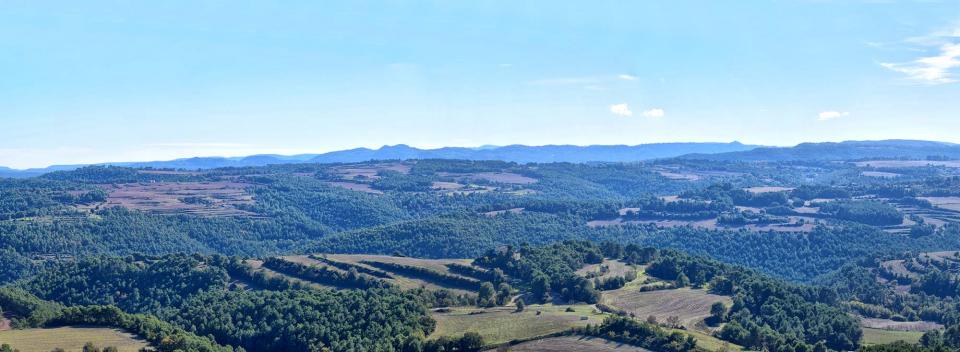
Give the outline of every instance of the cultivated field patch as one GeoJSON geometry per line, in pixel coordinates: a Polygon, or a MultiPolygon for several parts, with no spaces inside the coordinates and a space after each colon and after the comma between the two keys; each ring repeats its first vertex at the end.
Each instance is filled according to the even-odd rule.
{"type": "Polygon", "coordinates": [[[22,352],[48,352],[56,348],[62,348],[67,351],[81,351],[84,344],[90,342],[102,348],[109,346],[115,347],[122,352],[136,352],[143,348],[147,348],[148,344],[143,340],[133,335],[117,329],[93,327],[62,327],[54,328],[14,330],[0,331],[0,342],[8,344],[22,352]]]}
{"type": "Polygon", "coordinates": [[[459,173],[439,172],[436,176],[453,178],[459,180],[483,180],[498,183],[524,185],[532,184],[538,182],[538,180],[533,178],[514,173],[506,172],[489,172],[467,173],[459,173]]]}
{"type": "Polygon", "coordinates": [[[932,330],[936,330],[944,328],[942,324],[926,321],[916,321],[908,322],[896,321],[888,319],[870,318],[860,317],[860,323],[862,327],[866,328],[903,331],[916,331],[923,332],[932,330]]]}
{"type": "Polygon", "coordinates": [[[580,336],[561,336],[530,341],[515,345],[510,347],[509,351],[522,352],[547,352],[570,351],[595,352],[641,352],[649,350],[638,347],[624,344],[600,338],[580,336]]]}
{"type": "Polygon", "coordinates": [[[790,191],[795,188],[790,187],[768,186],[759,186],[757,187],[753,187],[745,188],[745,190],[754,193],[762,193],[781,192],[790,191]]]}
{"type": "MultiPolygon", "coordinates": [[[[296,277],[281,273],[265,267],[263,267],[263,261],[251,259],[246,260],[247,265],[254,269],[255,272],[262,272],[267,278],[278,277],[284,278],[292,282],[298,282],[302,284],[306,287],[309,287],[317,289],[341,289],[338,287],[322,284],[315,282],[301,279],[296,277]]],[[[250,283],[244,282],[244,284],[249,286],[250,283]]],[[[335,269],[334,267],[329,269],[335,269]]]]}
{"type": "Polygon", "coordinates": [[[368,179],[372,180],[380,178],[379,173],[385,171],[397,172],[403,174],[409,174],[411,167],[410,163],[402,162],[396,162],[392,163],[360,164],[343,165],[331,167],[328,171],[329,173],[345,180],[368,179]]]}
{"type": "Polygon", "coordinates": [[[893,173],[889,172],[869,171],[865,171],[861,173],[861,175],[867,177],[890,178],[894,178],[902,176],[901,174],[893,173]]]}
{"type": "Polygon", "coordinates": [[[483,213],[484,215],[492,217],[508,213],[515,214],[519,214],[523,212],[525,208],[512,208],[510,209],[500,210],[487,212],[483,213]]]}
{"type": "Polygon", "coordinates": [[[860,167],[889,168],[905,168],[916,167],[939,166],[954,168],[960,168],[960,161],[955,160],[947,161],[910,160],[871,160],[869,161],[863,161],[855,162],[854,164],[860,167]]]}
{"type": "Polygon", "coordinates": [[[498,345],[517,339],[526,339],[567,330],[574,327],[582,327],[588,324],[601,324],[604,315],[591,305],[549,305],[528,305],[523,312],[516,312],[514,307],[475,308],[469,307],[457,307],[444,312],[435,312],[431,315],[437,322],[437,329],[428,337],[433,339],[443,336],[459,336],[466,332],[475,332],[480,334],[487,345],[498,345]],[[567,307],[574,311],[568,313],[567,307]]]}
{"type": "Polygon", "coordinates": [[[94,208],[120,207],[160,214],[189,214],[212,217],[233,216],[257,216],[254,213],[238,209],[238,205],[254,203],[253,196],[245,190],[253,185],[247,183],[233,182],[154,182],[152,183],[136,183],[109,185],[102,186],[108,194],[107,200],[103,203],[95,205],[94,208]]]}
{"type": "MultiPolygon", "coordinates": [[[[423,268],[446,275],[461,276],[450,271],[446,265],[452,263],[468,265],[473,261],[469,259],[426,259],[377,255],[324,254],[316,254],[329,260],[355,265],[370,269],[389,273],[394,278],[380,278],[384,281],[405,289],[414,289],[422,287],[433,290],[445,289],[458,294],[466,294],[473,295],[475,292],[452,287],[443,283],[438,283],[418,277],[412,277],[403,273],[399,273],[383,268],[376,268],[363,262],[378,262],[399,264],[423,268]]],[[[324,263],[306,256],[284,256],[283,259],[307,265],[328,266],[324,263]]]]}
{"type": "Polygon", "coordinates": [[[696,181],[701,179],[701,176],[695,174],[689,173],[684,173],[669,171],[660,170],[656,172],[665,178],[672,180],[683,181],[696,181]]]}
{"type": "Polygon", "coordinates": [[[729,306],[733,303],[730,297],[711,294],[703,290],[686,288],[678,289],[641,292],[634,288],[628,286],[617,290],[604,292],[602,301],[608,305],[632,313],[640,319],[645,319],[650,316],[656,317],[658,321],[662,322],[672,316],[678,317],[682,325],[690,329],[694,328],[697,323],[710,315],[710,306],[716,302],[722,302],[729,306]]]}
{"type": "Polygon", "coordinates": [[[923,199],[928,201],[936,207],[956,212],[960,212],[960,197],[922,197],[919,199],[923,199]]]}
{"type": "Polygon", "coordinates": [[[625,276],[630,271],[636,272],[637,270],[633,267],[621,261],[617,260],[604,259],[602,263],[598,264],[589,264],[576,271],[577,274],[583,276],[596,275],[602,272],[601,267],[607,267],[606,272],[601,275],[594,277],[604,278],[625,276]]]}
{"type": "Polygon", "coordinates": [[[868,328],[862,328],[863,334],[861,343],[868,346],[870,345],[887,344],[899,341],[904,341],[910,343],[918,343],[923,333],[918,331],[904,331],[888,330],[868,328]]]}
{"type": "Polygon", "coordinates": [[[337,181],[328,181],[327,184],[332,186],[360,192],[375,194],[383,194],[383,192],[372,188],[370,184],[353,182],[337,181]]]}

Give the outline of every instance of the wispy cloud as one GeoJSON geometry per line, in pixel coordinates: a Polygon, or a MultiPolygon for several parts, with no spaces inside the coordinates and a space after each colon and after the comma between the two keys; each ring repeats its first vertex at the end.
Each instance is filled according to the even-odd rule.
{"type": "Polygon", "coordinates": [[[660,118],[665,116],[665,112],[663,109],[659,108],[651,108],[653,109],[646,110],[642,112],[643,117],[654,118],[660,118]]]}
{"type": "Polygon", "coordinates": [[[960,44],[944,44],[939,49],[939,55],[922,57],[913,61],[904,63],[881,63],[881,66],[891,70],[905,74],[909,78],[919,82],[931,84],[940,84],[956,82],[957,81],[953,76],[953,69],[960,68],[960,44]]]}
{"type": "Polygon", "coordinates": [[[954,71],[960,67],[960,20],[952,25],[925,35],[906,39],[905,44],[912,46],[911,50],[916,50],[928,53],[933,53],[915,59],[911,61],[895,63],[891,62],[881,62],[881,66],[890,70],[904,74],[912,81],[925,84],[939,84],[952,83],[958,81],[954,76],[954,71]]]}
{"type": "Polygon", "coordinates": [[[632,116],[633,112],[629,108],[629,107],[625,102],[620,104],[614,104],[609,107],[610,112],[615,115],[627,117],[632,116]]]}
{"type": "Polygon", "coordinates": [[[842,117],[849,116],[850,114],[849,112],[829,111],[823,111],[818,114],[818,120],[821,121],[826,121],[836,119],[842,117]]]}
{"type": "Polygon", "coordinates": [[[628,74],[620,74],[616,77],[622,80],[633,81],[638,79],[638,77],[628,74]]]}

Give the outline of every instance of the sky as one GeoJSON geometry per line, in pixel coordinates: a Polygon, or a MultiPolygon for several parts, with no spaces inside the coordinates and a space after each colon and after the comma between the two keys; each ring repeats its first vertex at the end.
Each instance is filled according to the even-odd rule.
{"type": "Polygon", "coordinates": [[[799,1],[242,1],[88,1],[0,0],[0,165],[16,168],[97,162],[166,160],[192,156],[235,156],[266,153],[293,154],[398,144],[426,147],[525,144],[639,144],[665,142],[730,142],[785,146],[806,142],[891,139],[926,139],[960,143],[960,1],[799,1]]]}

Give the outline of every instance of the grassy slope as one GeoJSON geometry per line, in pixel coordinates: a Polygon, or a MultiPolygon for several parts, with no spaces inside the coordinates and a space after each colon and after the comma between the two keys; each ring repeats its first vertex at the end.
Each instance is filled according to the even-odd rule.
{"type": "Polygon", "coordinates": [[[100,347],[115,346],[122,352],[135,352],[140,349],[148,346],[146,342],[138,339],[132,335],[116,329],[89,327],[61,327],[48,329],[33,329],[0,331],[0,343],[5,343],[22,352],[47,352],[59,347],[69,351],[80,351],[85,343],[91,342],[100,347]]]}
{"type": "Polygon", "coordinates": [[[871,345],[891,343],[896,341],[901,340],[911,343],[918,343],[920,339],[924,332],[914,331],[904,331],[888,330],[868,328],[863,328],[863,335],[862,344],[867,345],[871,345]]]}
{"type": "Polygon", "coordinates": [[[528,338],[562,331],[575,327],[601,323],[604,315],[600,313],[591,305],[573,305],[569,306],[549,304],[545,305],[528,305],[523,312],[514,312],[514,307],[499,307],[486,309],[470,307],[453,308],[450,313],[435,313],[431,316],[437,321],[437,329],[431,334],[431,338],[442,336],[456,336],[461,335],[465,332],[476,332],[483,336],[486,344],[502,344],[512,340],[528,338]],[[574,308],[574,312],[565,312],[568,307],[574,308]],[[473,312],[484,312],[481,314],[470,314],[473,312]],[[586,320],[581,319],[586,316],[586,320]],[[537,315],[538,310],[541,314],[537,315]]]}

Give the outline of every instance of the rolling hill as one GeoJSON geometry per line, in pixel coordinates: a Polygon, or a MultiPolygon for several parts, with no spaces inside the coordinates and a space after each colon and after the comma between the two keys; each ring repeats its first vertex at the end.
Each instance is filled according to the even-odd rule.
{"type": "Polygon", "coordinates": [[[960,145],[942,142],[911,140],[882,140],[880,141],[847,141],[836,143],[803,143],[793,147],[761,147],[749,150],[709,154],[701,153],[682,156],[681,158],[688,159],[734,161],[784,161],[795,160],[820,161],[869,159],[873,158],[888,159],[892,158],[915,159],[925,159],[929,157],[944,157],[950,159],[960,158],[960,145]]]}
{"type": "MultiPolygon", "coordinates": [[[[620,145],[597,145],[585,146],[563,145],[531,146],[519,145],[483,147],[478,148],[448,147],[436,149],[421,149],[405,145],[385,146],[378,149],[361,148],[318,154],[305,154],[288,156],[267,154],[241,157],[196,157],[164,161],[138,162],[109,162],[96,165],[109,165],[142,168],[146,167],[180,169],[208,169],[226,167],[245,167],[308,162],[319,163],[337,163],[360,162],[372,160],[441,159],[484,160],[498,160],[524,163],[537,162],[624,162],[676,157],[682,155],[695,153],[706,154],[732,152],[749,150],[758,147],[737,142],[730,143],[676,143],[644,144],[632,146],[620,145]]],[[[0,177],[31,177],[54,171],[71,170],[90,165],[56,165],[45,168],[18,170],[0,167],[0,177]]]]}

